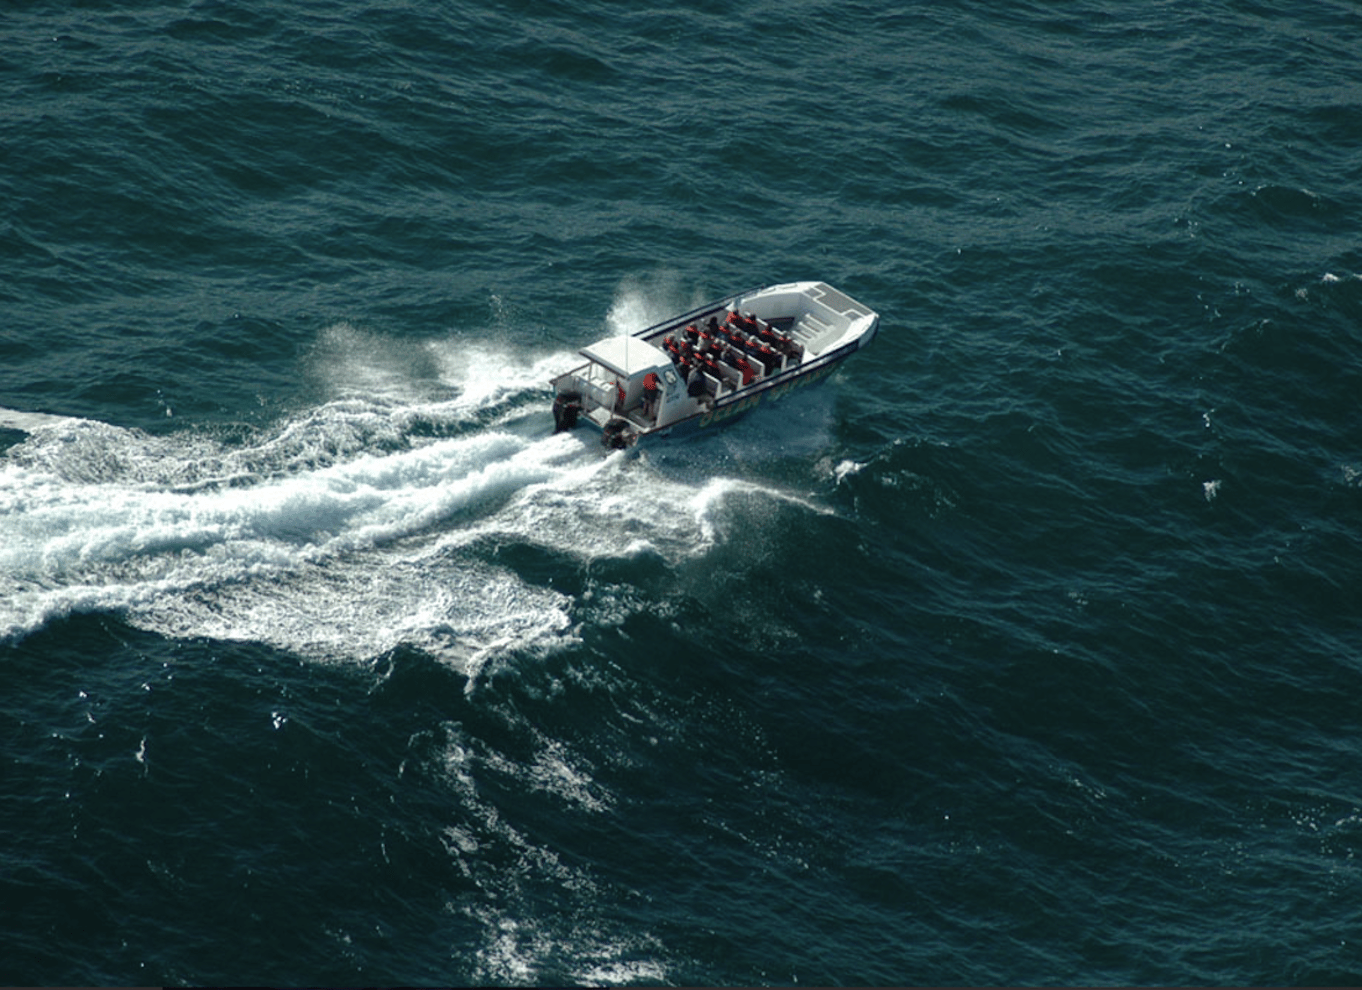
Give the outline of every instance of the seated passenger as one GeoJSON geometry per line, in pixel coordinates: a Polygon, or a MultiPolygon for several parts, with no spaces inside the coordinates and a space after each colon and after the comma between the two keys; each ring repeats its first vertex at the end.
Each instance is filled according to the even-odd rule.
{"type": "Polygon", "coordinates": [[[780,365],[780,357],[767,345],[763,343],[759,352],[756,356],[763,366],[765,370],[765,374],[771,374],[773,370],[778,369],[780,365]]]}
{"type": "Polygon", "coordinates": [[[745,356],[738,354],[731,362],[735,368],[741,372],[742,376],[742,385],[746,386],[754,380],[755,376],[755,370],[745,356]]]}

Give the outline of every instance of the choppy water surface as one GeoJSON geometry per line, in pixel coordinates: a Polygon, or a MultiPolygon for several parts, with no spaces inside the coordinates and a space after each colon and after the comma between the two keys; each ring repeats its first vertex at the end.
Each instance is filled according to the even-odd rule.
{"type": "Polygon", "coordinates": [[[548,5],[25,3],[4,17],[0,276],[0,890],[4,982],[44,984],[1356,983],[1360,978],[1362,479],[1361,14],[1352,4],[922,5],[712,3],[634,11],[580,0],[548,5]],[[823,387],[692,443],[608,455],[584,432],[552,436],[547,384],[581,345],[756,283],[825,279],[882,313],[880,339],[823,387]]]}

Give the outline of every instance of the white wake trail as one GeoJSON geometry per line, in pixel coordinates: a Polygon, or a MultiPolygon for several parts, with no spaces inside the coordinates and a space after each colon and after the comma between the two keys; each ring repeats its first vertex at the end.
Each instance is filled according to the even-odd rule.
{"type": "MultiPolygon", "coordinates": [[[[791,498],[759,484],[717,478],[703,454],[693,475],[658,471],[646,457],[604,453],[586,430],[548,436],[549,416],[525,405],[564,357],[517,361],[489,349],[430,344],[395,350],[343,324],[324,333],[311,367],[335,398],[230,442],[193,429],[157,436],[88,420],[0,410],[0,424],[28,435],[0,452],[0,639],[21,638],[71,614],[106,611],[163,636],[262,642],[312,659],[368,660],[402,644],[425,649],[470,672],[498,651],[554,649],[573,640],[575,602],[546,582],[499,564],[497,548],[516,543],[540,547],[568,562],[651,555],[671,567],[727,539],[719,519],[729,497],[791,498]]],[[[634,320],[645,318],[632,294],[620,306],[634,320]]],[[[757,435],[758,449],[777,449],[784,440],[757,435]]]]}
{"type": "MultiPolygon", "coordinates": [[[[419,545],[468,528],[530,485],[546,482],[576,466],[600,465],[576,437],[531,438],[496,429],[418,442],[397,451],[344,451],[329,462],[289,425],[245,449],[225,450],[197,437],[160,439],[99,424],[65,421],[40,425],[0,461],[0,637],[22,636],[61,616],[83,611],[121,611],[131,622],[170,634],[260,640],[308,654],[371,655],[434,630],[438,639],[475,649],[533,625],[548,630],[563,628],[565,602],[474,559],[442,558],[419,545]]],[[[350,404],[311,412],[312,419],[352,418],[350,404]]]]}

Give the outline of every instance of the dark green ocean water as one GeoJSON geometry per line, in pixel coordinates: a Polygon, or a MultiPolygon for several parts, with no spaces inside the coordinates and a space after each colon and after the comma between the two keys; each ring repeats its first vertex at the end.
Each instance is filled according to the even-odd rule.
{"type": "Polygon", "coordinates": [[[709,0],[657,8],[599,2],[11,2],[0,19],[0,984],[887,984],[1362,983],[1362,8],[1351,2],[830,3],[709,0]],[[825,385],[696,442],[608,456],[583,433],[551,436],[547,382],[583,344],[757,283],[823,278],[881,313],[881,337],[825,385]]]}

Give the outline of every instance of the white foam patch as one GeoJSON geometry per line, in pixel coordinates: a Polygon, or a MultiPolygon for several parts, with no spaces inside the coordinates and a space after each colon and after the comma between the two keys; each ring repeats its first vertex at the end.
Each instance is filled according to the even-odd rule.
{"type": "Polygon", "coordinates": [[[626,933],[612,938],[601,931],[603,923],[543,920],[528,913],[518,919],[505,909],[484,909],[471,913],[487,928],[486,943],[475,953],[475,974],[479,983],[490,985],[532,986],[568,963],[578,984],[589,986],[659,985],[667,983],[667,970],[658,960],[638,957],[659,952],[655,939],[626,933]]]}
{"type": "Polygon", "coordinates": [[[401,340],[343,322],[324,328],[307,360],[307,373],[335,398],[360,397],[367,401],[394,400],[405,403],[431,401],[438,395],[445,414],[463,415],[493,411],[528,391],[544,389],[552,376],[571,366],[576,356],[566,351],[531,360],[494,346],[459,340],[401,340]]]}
{"type": "Polygon", "coordinates": [[[29,412],[0,408],[0,428],[6,428],[28,433],[44,427],[81,422],[78,419],[41,413],[29,412]]]}
{"type": "Polygon", "coordinates": [[[835,482],[839,484],[847,478],[858,474],[866,467],[866,463],[856,461],[849,459],[844,459],[831,468],[831,474],[835,482]]]}
{"type": "Polygon", "coordinates": [[[504,531],[534,533],[535,542],[591,560],[606,557],[628,557],[649,549],[674,562],[707,549],[712,540],[707,533],[704,518],[706,505],[697,503],[697,486],[668,481],[648,471],[644,463],[616,454],[597,467],[586,467],[564,472],[549,481],[537,485],[510,504],[487,525],[504,531]]]}
{"type": "Polygon", "coordinates": [[[656,938],[620,930],[611,918],[615,903],[588,871],[514,826],[487,796],[486,781],[490,778],[510,780],[517,786],[545,792],[567,803],[575,814],[600,814],[613,806],[614,796],[591,777],[591,764],[567,744],[535,732],[536,753],[528,763],[519,763],[455,725],[449,725],[442,757],[445,780],[457,797],[459,820],[445,827],[441,837],[448,855],[459,870],[489,895],[476,901],[451,901],[448,909],[473,919],[482,929],[481,943],[473,953],[475,983],[491,985],[532,985],[567,967],[588,985],[640,982],[663,983],[667,975],[656,938]],[[575,910],[545,912],[542,908],[544,890],[571,902],[575,910]]]}
{"type": "Polygon", "coordinates": [[[551,378],[582,361],[574,354],[566,351],[543,357],[528,363],[511,359],[505,353],[492,348],[439,343],[430,345],[431,354],[438,366],[441,380],[459,391],[454,408],[471,410],[494,407],[508,398],[532,389],[542,389],[551,378]]]}

